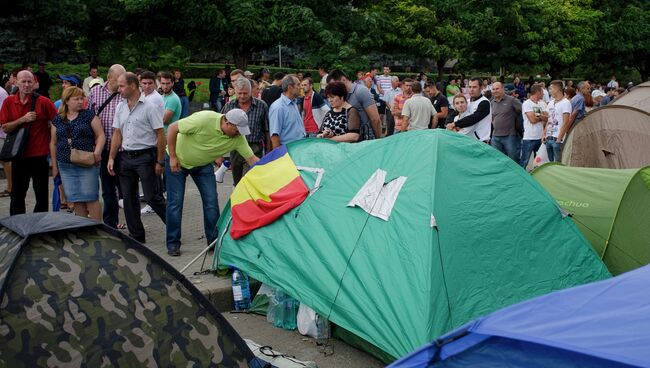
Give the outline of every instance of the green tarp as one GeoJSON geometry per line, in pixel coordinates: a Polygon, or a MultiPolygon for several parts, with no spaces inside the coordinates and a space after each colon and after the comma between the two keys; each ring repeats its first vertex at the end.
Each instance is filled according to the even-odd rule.
{"type": "Polygon", "coordinates": [[[235,265],[262,282],[282,289],[330,320],[396,358],[477,317],[514,303],[556,290],[610,277],[608,272],[570,218],[565,217],[553,198],[517,164],[488,145],[455,133],[439,130],[400,133],[385,139],[354,144],[343,144],[321,139],[304,139],[288,145],[288,152],[311,188],[318,180],[318,169],[323,170],[319,188],[300,205],[276,221],[235,241],[227,234],[231,218],[227,207],[218,224],[221,232],[214,264],[235,265]],[[371,179],[379,168],[385,172],[383,196],[369,190],[359,196],[359,192],[372,187],[371,179]],[[347,206],[355,198],[372,204],[370,208],[347,206]],[[394,185],[400,176],[406,177],[400,189],[394,185]],[[389,213],[387,221],[377,217],[389,213]],[[391,194],[396,195],[391,211],[391,194]]]}
{"type": "Polygon", "coordinates": [[[567,167],[559,164],[549,163],[535,170],[532,175],[557,201],[565,209],[571,213],[576,224],[613,274],[619,274],[650,263],[650,167],[639,169],[610,169],[567,167]]]}

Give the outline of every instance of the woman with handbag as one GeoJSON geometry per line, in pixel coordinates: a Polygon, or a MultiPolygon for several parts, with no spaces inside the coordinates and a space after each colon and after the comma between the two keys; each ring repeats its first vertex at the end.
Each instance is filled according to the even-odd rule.
{"type": "Polygon", "coordinates": [[[65,89],[62,94],[62,102],[59,112],[52,121],[50,147],[53,177],[60,175],[65,191],[67,200],[74,203],[75,214],[82,217],[89,217],[100,223],[102,216],[101,206],[99,200],[99,166],[101,159],[101,154],[105,141],[105,135],[99,118],[89,109],[83,109],[84,92],[81,88],[72,86],[65,89]]]}

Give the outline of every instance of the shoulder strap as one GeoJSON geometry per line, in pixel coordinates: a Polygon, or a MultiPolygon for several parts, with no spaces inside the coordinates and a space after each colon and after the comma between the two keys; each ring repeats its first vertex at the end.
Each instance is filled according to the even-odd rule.
{"type": "Polygon", "coordinates": [[[96,116],[99,116],[102,111],[119,92],[115,92],[108,97],[96,112],[96,116]]]}
{"type": "Polygon", "coordinates": [[[33,92],[32,99],[31,109],[30,111],[34,112],[36,107],[37,101],[40,96],[41,95],[36,92],[33,92]]]}

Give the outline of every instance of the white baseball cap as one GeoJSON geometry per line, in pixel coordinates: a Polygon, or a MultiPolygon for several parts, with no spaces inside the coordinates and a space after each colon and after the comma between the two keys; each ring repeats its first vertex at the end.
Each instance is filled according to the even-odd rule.
{"type": "Polygon", "coordinates": [[[230,123],[236,126],[240,134],[245,136],[250,134],[248,118],[247,113],[240,109],[234,109],[227,112],[225,116],[226,120],[230,123]]]}

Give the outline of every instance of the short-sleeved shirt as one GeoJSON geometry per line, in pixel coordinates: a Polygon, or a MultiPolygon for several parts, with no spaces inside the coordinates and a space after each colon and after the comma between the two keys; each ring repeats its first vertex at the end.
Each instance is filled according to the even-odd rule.
{"type": "Polygon", "coordinates": [[[384,95],[389,91],[392,89],[392,76],[391,76],[382,75],[377,77],[377,82],[381,88],[384,94],[384,95]]]}
{"type": "Polygon", "coordinates": [[[328,128],[336,137],[350,132],[355,133],[359,133],[359,127],[360,123],[358,113],[355,108],[351,107],[347,109],[343,108],[339,113],[331,110],[325,113],[322,126],[321,127],[321,132],[328,128]]]}
{"type": "MultiPolygon", "coordinates": [[[[116,108],[123,99],[121,95],[116,92],[116,94],[104,108],[99,115],[106,138],[106,142],[104,148],[106,150],[110,150],[113,131],[113,125],[116,108]]],[[[89,105],[96,113],[103,104],[104,106],[105,101],[111,97],[113,93],[107,89],[107,82],[102,85],[92,89],[90,94],[89,105]]]]}
{"type": "Polygon", "coordinates": [[[576,120],[580,120],[584,118],[585,114],[585,101],[584,97],[581,92],[579,92],[571,99],[570,103],[571,101],[572,112],[577,110],[576,119],[576,120]]]}
{"type": "Polygon", "coordinates": [[[213,111],[206,110],[195,113],[177,122],[179,131],[176,144],[176,155],[182,167],[189,169],[209,164],[216,159],[232,151],[236,151],[243,157],[247,159],[254,155],[244,136],[239,135],[232,138],[223,133],[221,129],[221,121],[224,115],[213,111]]]}
{"type": "Polygon", "coordinates": [[[536,103],[530,99],[527,99],[522,105],[522,112],[524,131],[523,140],[538,140],[542,139],[544,125],[542,121],[534,124],[530,122],[526,113],[528,112],[532,112],[536,114],[540,114],[545,110],[544,107],[543,101],[541,100],[536,103]]]}
{"type": "Polygon", "coordinates": [[[453,85],[449,84],[446,88],[446,94],[448,98],[452,97],[460,93],[460,87],[457,85],[453,85]]]}
{"type": "MultiPolygon", "coordinates": [[[[50,130],[49,123],[56,115],[56,110],[51,100],[39,95],[35,106],[36,120],[27,124],[31,124],[27,143],[23,157],[41,157],[49,155],[50,130]]],[[[20,102],[20,92],[6,98],[0,111],[0,125],[15,121],[31,111],[33,94],[29,95],[24,104],[20,102]]]]}
{"type": "MultiPolygon", "coordinates": [[[[261,143],[264,139],[265,133],[269,132],[269,124],[268,105],[262,100],[252,97],[250,106],[246,112],[248,117],[249,127],[251,134],[246,136],[246,141],[253,143],[261,143]]],[[[241,108],[241,107],[237,99],[229,102],[223,107],[222,113],[226,113],[235,108],[241,108]]]]}
{"type": "Polygon", "coordinates": [[[85,109],[80,111],[78,115],[74,120],[70,121],[58,114],[55,117],[52,121],[52,125],[56,128],[56,158],[58,162],[70,163],[70,148],[90,152],[94,152],[95,136],[91,125],[92,121],[95,116],[93,110],[85,109]],[[69,137],[71,141],[69,145],[68,141],[69,137]]]}
{"type": "MultiPolygon", "coordinates": [[[[434,108],[438,114],[439,113],[442,112],[442,108],[445,107],[449,108],[449,102],[447,98],[443,93],[439,92],[438,93],[437,95],[430,98],[432,104],[433,104],[434,108]]],[[[440,119],[437,127],[440,128],[444,129],[445,127],[445,119],[440,119]]]]}
{"type": "MultiPolygon", "coordinates": [[[[154,91],[148,95],[145,95],[145,101],[152,104],[156,106],[156,111],[160,112],[160,117],[161,121],[163,120],[165,109],[164,103],[164,99],[162,95],[156,91],[154,91]]],[[[166,132],[167,125],[166,127],[163,122],[163,128],[166,132]]]]}
{"type": "Polygon", "coordinates": [[[305,131],[302,118],[298,110],[297,103],[297,99],[291,100],[284,94],[272,104],[269,110],[269,135],[278,135],[282,145],[305,137],[305,131]]]}
{"type": "Polygon", "coordinates": [[[491,106],[493,131],[492,135],[499,137],[508,136],[517,134],[516,127],[516,121],[521,113],[521,103],[517,98],[507,95],[503,95],[501,99],[497,101],[496,97],[491,100],[491,106]]]}
{"type": "Polygon", "coordinates": [[[572,111],[571,104],[568,99],[564,98],[557,102],[554,98],[549,102],[548,107],[549,116],[547,126],[547,132],[546,136],[558,137],[564,123],[563,115],[568,113],[570,115],[572,111]]]}
{"type": "MultiPolygon", "coordinates": [[[[394,97],[392,109],[393,107],[393,110],[403,110],[403,109],[405,102],[411,97],[406,97],[402,92],[394,97]]],[[[402,122],[402,118],[400,117],[395,117],[394,122],[395,120],[395,129],[397,130],[401,130],[402,122]]]]}
{"type": "Polygon", "coordinates": [[[415,94],[405,102],[401,115],[409,117],[409,130],[417,130],[428,129],[431,119],[436,113],[436,112],[430,99],[420,94],[415,94]]]}
{"type": "Polygon", "coordinates": [[[366,126],[371,128],[368,131],[370,135],[369,139],[374,139],[374,132],[371,127],[371,123],[367,114],[365,110],[366,108],[375,104],[375,101],[369,89],[363,85],[359,84],[353,84],[352,91],[348,92],[347,102],[355,108],[359,113],[360,120],[361,126],[366,126]]]}
{"type": "Polygon", "coordinates": [[[120,129],[122,136],[122,148],[127,151],[140,150],[157,146],[157,136],[156,129],[163,129],[162,116],[159,111],[158,107],[146,101],[143,93],[140,93],[139,99],[132,110],[129,108],[127,100],[122,101],[116,108],[114,123],[112,128],[120,129]]]}
{"type": "MultiPolygon", "coordinates": [[[[164,105],[164,109],[172,111],[173,113],[171,121],[168,123],[170,124],[179,120],[182,111],[182,107],[180,99],[173,90],[167,95],[163,96],[164,105]]],[[[167,133],[168,125],[164,125],[165,134],[167,133]]]]}
{"type": "Polygon", "coordinates": [[[282,94],[282,90],[280,86],[274,84],[264,89],[261,96],[261,100],[263,100],[269,107],[278,99],[279,99],[282,94]]]}

